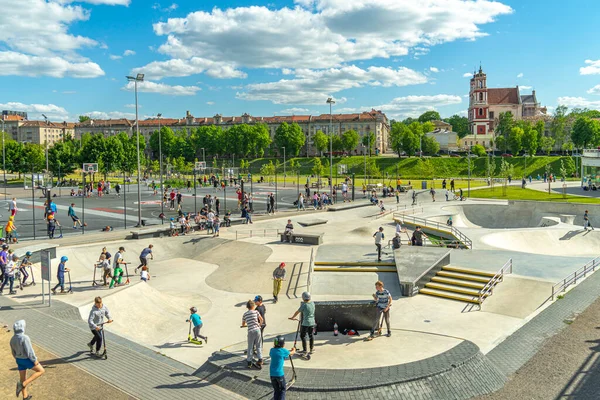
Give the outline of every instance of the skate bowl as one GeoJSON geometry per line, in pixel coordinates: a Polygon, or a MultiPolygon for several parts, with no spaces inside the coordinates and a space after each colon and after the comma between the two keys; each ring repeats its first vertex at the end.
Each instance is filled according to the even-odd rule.
{"type": "Polygon", "coordinates": [[[504,204],[493,203],[487,204],[472,204],[457,206],[446,206],[441,209],[447,214],[434,216],[438,221],[452,215],[454,225],[458,227],[486,228],[491,229],[511,229],[555,226],[561,223],[566,224],[572,224],[577,221],[578,216],[581,220],[586,209],[590,210],[592,225],[596,222],[594,215],[600,216],[600,209],[597,205],[565,203],[519,201],[510,201],[504,204]]]}

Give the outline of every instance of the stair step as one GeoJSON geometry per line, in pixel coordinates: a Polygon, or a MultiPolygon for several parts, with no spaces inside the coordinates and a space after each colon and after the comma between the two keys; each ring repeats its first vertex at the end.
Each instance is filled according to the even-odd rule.
{"type": "Polygon", "coordinates": [[[395,267],[396,263],[392,261],[384,261],[380,262],[374,261],[354,262],[324,261],[317,261],[313,263],[316,266],[335,266],[333,267],[342,266],[355,266],[359,267],[364,266],[380,266],[395,267]]]}
{"type": "Polygon", "coordinates": [[[430,282],[425,285],[426,288],[434,289],[438,290],[451,292],[456,293],[473,296],[479,296],[479,290],[456,286],[438,283],[432,283],[430,282]]]}
{"type": "Polygon", "coordinates": [[[442,270],[453,272],[461,273],[465,274],[482,276],[492,278],[495,276],[495,273],[491,272],[484,271],[467,268],[452,266],[449,265],[447,266],[442,267],[442,270]]]}
{"type": "Polygon", "coordinates": [[[442,270],[437,273],[437,276],[452,278],[464,280],[484,283],[484,284],[489,282],[490,278],[466,274],[442,270]]]}
{"type": "Polygon", "coordinates": [[[429,289],[425,288],[419,290],[419,293],[433,296],[443,298],[476,304],[480,304],[478,298],[471,296],[448,292],[434,289],[429,289]]]}
{"type": "Polygon", "coordinates": [[[336,266],[326,266],[322,267],[318,266],[315,266],[314,269],[315,272],[391,272],[395,273],[397,271],[396,267],[384,266],[372,267],[374,266],[360,266],[354,267],[340,266],[334,267],[336,266]]]}
{"type": "Polygon", "coordinates": [[[461,280],[459,279],[447,278],[439,276],[435,276],[430,280],[433,282],[446,284],[464,287],[481,290],[485,287],[485,284],[476,282],[461,280]]]}

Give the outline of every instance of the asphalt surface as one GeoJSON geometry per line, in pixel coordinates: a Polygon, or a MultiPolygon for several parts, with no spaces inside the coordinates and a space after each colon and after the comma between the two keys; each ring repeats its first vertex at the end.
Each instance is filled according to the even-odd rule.
{"type": "MultiPolygon", "coordinates": [[[[52,192],[53,200],[58,208],[57,218],[62,228],[62,233],[65,237],[100,231],[106,226],[110,226],[114,229],[130,229],[138,223],[137,185],[131,184],[117,196],[113,189],[109,195],[98,197],[96,193],[90,198],[70,197],[70,188],[54,188],[52,192]],[[87,226],[84,231],[80,229],[73,229],[71,218],[67,216],[68,207],[71,203],[75,203],[76,214],[87,226]]],[[[44,216],[44,198],[41,190],[30,191],[19,188],[9,188],[7,200],[0,195],[0,221],[4,227],[9,215],[8,206],[9,200],[13,197],[17,198],[18,211],[15,221],[18,232],[19,240],[47,237],[47,226],[44,216]]],[[[276,210],[282,211],[295,209],[294,202],[298,196],[298,186],[294,183],[288,182],[285,187],[281,183],[274,187],[267,184],[246,184],[243,190],[252,191],[254,200],[254,214],[266,214],[268,193],[276,194],[276,210]]],[[[235,187],[216,191],[211,187],[198,187],[194,198],[193,188],[188,193],[187,188],[180,189],[183,195],[182,208],[184,212],[193,212],[203,207],[202,198],[208,194],[221,200],[221,213],[230,209],[232,216],[239,216],[235,187]]],[[[168,207],[161,208],[161,194],[153,195],[153,191],[142,185],[141,194],[141,210],[142,218],[149,225],[161,224],[159,216],[163,209],[167,218],[176,217],[177,213],[168,209],[168,207]]],[[[59,237],[61,233],[57,227],[55,238],[59,237]]],[[[301,184],[299,189],[304,190],[301,184]]]]}
{"type": "Polygon", "coordinates": [[[600,298],[574,320],[570,319],[564,321],[567,327],[546,342],[539,352],[522,367],[516,373],[502,389],[492,394],[475,398],[478,400],[560,400],[564,399],[585,400],[600,399],[600,321],[600,298]]]}

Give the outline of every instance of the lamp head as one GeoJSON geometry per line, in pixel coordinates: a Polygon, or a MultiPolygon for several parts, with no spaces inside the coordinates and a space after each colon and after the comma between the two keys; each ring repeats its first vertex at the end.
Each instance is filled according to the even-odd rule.
{"type": "Polygon", "coordinates": [[[138,73],[136,77],[136,80],[141,81],[145,80],[144,79],[145,74],[144,76],[144,74],[138,73]]]}

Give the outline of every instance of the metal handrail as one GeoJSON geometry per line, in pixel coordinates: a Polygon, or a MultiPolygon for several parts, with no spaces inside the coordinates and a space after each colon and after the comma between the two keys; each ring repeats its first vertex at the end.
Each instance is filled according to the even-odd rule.
{"type": "Polygon", "coordinates": [[[311,249],[311,253],[309,263],[308,275],[307,282],[307,290],[309,293],[311,289],[312,279],[312,272],[314,268],[314,249],[315,248],[311,249]]]}
{"type": "Polygon", "coordinates": [[[472,241],[464,234],[459,230],[453,226],[449,226],[441,223],[413,216],[408,216],[404,214],[398,213],[394,213],[394,218],[397,217],[404,220],[407,219],[411,219],[413,224],[418,224],[422,225],[426,227],[436,228],[438,230],[443,230],[448,231],[468,248],[471,249],[472,247],[472,241]],[[397,216],[396,214],[401,214],[397,216]]]}
{"type": "Polygon", "coordinates": [[[559,282],[552,286],[552,290],[551,299],[553,301],[557,293],[564,292],[566,291],[567,287],[577,284],[577,280],[581,279],[586,277],[588,273],[592,273],[595,272],[595,269],[600,266],[600,256],[587,263],[582,267],[559,282]]]}
{"type": "Polygon", "coordinates": [[[254,229],[256,230],[247,230],[235,231],[236,236],[235,240],[238,240],[238,235],[246,235],[248,236],[243,236],[240,238],[259,236],[257,237],[277,236],[282,232],[278,229],[268,229],[258,230],[254,229]],[[262,232],[262,235],[260,235],[260,232],[262,232]]]}
{"type": "Polygon", "coordinates": [[[478,300],[479,309],[481,310],[481,305],[486,298],[493,294],[493,290],[496,284],[503,281],[504,275],[505,273],[512,274],[513,265],[512,262],[512,258],[510,258],[504,265],[484,287],[479,291],[478,300]]]}

